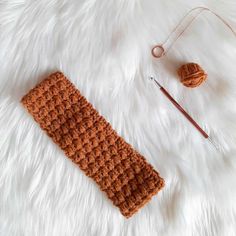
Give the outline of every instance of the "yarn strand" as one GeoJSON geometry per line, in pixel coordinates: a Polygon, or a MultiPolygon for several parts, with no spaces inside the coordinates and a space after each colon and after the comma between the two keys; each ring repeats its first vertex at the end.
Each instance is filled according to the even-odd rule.
{"type": "Polygon", "coordinates": [[[173,46],[184,33],[200,15],[205,11],[207,11],[214,15],[231,31],[235,37],[236,39],[236,32],[232,26],[221,16],[217,13],[206,7],[197,7],[192,9],[188,12],[185,15],[176,26],[168,36],[165,41],[161,44],[155,45],[152,50],[152,55],[157,58],[161,58],[162,56],[166,55],[173,46]],[[185,21],[192,13],[195,13],[185,27],[181,30],[180,26],[181,27],[185,21]],[[173,39],[174,40],[170,41],[172,37],[173,39]],[[180,32],[178,34],[179,29],[180,28],[180,32]]]}

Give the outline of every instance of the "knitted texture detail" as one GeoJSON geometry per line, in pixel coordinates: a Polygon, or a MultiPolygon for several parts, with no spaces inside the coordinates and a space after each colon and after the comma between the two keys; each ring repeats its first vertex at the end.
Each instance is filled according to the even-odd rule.
{"type": "Polygon", "coordinates": [[[164,181],[146,160],[116,133],[111,126],[93,107],[80,93],[70,81],[60,72],[57,72],[52,74],[25,95],[22,99],[22,103],[40,126],[64,152],[66,156],[79,166],[85,174],[93,179],[112,201],[114,205],[118,207],[123,215],[127,218],[131,216],[146,203],[164,186],[164,181]]]}

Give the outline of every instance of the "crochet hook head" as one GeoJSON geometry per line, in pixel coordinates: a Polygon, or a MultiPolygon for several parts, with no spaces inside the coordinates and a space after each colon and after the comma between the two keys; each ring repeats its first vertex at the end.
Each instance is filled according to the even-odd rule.
{"type": "Polygon", "coordinates": [[[150,80],[154,81],[159,88],[162,88],[161,84],[153,77],[149,77],[150,80]]]}

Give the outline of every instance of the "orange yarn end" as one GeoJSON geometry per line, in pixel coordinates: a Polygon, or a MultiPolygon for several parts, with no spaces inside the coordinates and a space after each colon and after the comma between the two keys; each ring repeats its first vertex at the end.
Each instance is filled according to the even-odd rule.
{"type": "Polygon", "coordinates": [[[178,69],[178,73],[181,82],[184,86],[192,88],[200,86],[207,78],[207,74],[205,72],[198,64],[194,63],[189,63],[182,66],[178,69]]]}

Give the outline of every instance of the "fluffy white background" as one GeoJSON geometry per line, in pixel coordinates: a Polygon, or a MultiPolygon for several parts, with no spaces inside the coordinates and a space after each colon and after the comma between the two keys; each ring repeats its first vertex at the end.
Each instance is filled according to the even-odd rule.
{"type": "Polygon", "coordinates": [[[174,49],[161,61],[154,60],[149,53],[152,45],[163,41],[185,13],[194,6],[206,5],[223,16],[236,28],[236,0],[185,1],[181,0],[61,0],[0,0],[0,192],[0,236],[38,235],[125,236],[174,236],[236,236],[236,122],[236,66],[236,40],[220,21],[208,13],[202,15],[176,44],[174,49]],[[126,220],[91,180],[72,164],[42,131],[20,105],[19,100],[23,95],[46,75],[58,69],[63,71],[88,99],[122,136],[147,158],[166,180],[166,185],[163,191],[159,194],[135,216],[126,220]],[[217,152],[185,120],[147,79],[150,74],[158,76],[160,80],[212,136],[216,141],[220,142],[223,152],[217,152]],[[210,76],[208,80],[202,87],[192,90],[185,88],[179,83],[175,70],[183,63],[192,61],[200,63],[210,76]]]}

